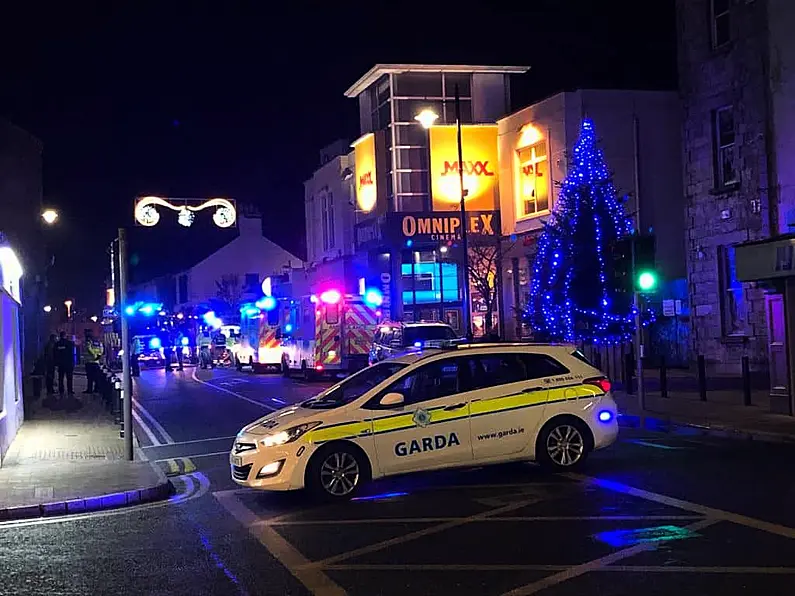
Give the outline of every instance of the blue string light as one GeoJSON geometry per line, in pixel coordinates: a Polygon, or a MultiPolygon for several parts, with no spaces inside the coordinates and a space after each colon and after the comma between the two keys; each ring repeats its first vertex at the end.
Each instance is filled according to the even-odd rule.
{"type": "MultiPolygon", "coordinates": [[[[588,341],[602,345],[621,343],[630,339],[634,329],[634,313],[628,299],[617,295],[612,285],[612,262],[608,259],[607,246],[619,238],[633,233],[632,222],[624,213],[624,199],[619,199],[602,152],[597,145],[593,122],[587,119],[582,122],[579,139],[574,147],[569,171],[563,182],[552,215],[544,222],[534,263],[529,302],[523,316],[536,336],[553,341],[588,341]]],[[[644,327],[654,322],[654,313],[650,311],[641,317],[644,327]]]]}

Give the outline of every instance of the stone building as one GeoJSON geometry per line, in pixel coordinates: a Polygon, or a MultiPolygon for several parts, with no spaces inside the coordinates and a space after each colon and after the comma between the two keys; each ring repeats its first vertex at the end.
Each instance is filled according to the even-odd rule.
{"type": "Polygon", "coordinates": [[[736,245],[761,240],[789,232],[795,223],[795,197],[786,165],[795,121],[791,107],[795,96],[792,92],[793,37],[785,24],[794,23],[795,5],[790,0],[677,0],[678,22],[679,84],[683,105],[683,165],[686,208],[686,249],[694,355],[705,355],[709,368],[721,372],[740,373],[742,356],[747,355],[753,369],[767,371],[772,341],[782,323],[781,293],[771,284],[760,280],[744,284],[737,276],[736,245]]]}

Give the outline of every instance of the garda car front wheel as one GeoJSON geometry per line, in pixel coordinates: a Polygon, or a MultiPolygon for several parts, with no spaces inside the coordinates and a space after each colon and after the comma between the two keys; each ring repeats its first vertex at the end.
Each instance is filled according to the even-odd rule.
{"type": "Polygon", "coordinates": [[[587,428],[582,422],[568,418],[563,418],[558,420],[553,420],[544,427],[540,433],[537,445],[537,460],[542,466],[557,471],[573,469],[585,461],[592,447],[592,443],[587,428]]]}
{"type": "Polygon", "coordinates": [[[307,487],[315,496],[324,500],[344,500],[352,498],[360,489],[369,477],[369,465],[359,451],[343,443],[331,445],[317,452],[310,462],[307,474],[307,487]]]}

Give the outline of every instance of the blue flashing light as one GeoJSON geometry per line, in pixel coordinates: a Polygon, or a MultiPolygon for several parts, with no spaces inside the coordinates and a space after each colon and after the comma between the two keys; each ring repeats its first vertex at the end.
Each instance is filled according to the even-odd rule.
{"type": "Polygon", "coordinates": [[[135,312],[135,307],[131,305],[126,307],[125,308],[125,314],[129,316],[134,316],[135,312]]]}
{"type": "Polygon", "coordinates": [[[407,247],[411,247],[413,244],[413,240],[410,239],[406,241],[406,245],[407,247]]]}
{"type": "Polygon", "coordinates": [[[387,493],[383,493],[369,496],[359,497],[351,499],[351,501],[364,501],[377,500],[388,499],[407,495],[410,493],[404,492],[391,492],[387,493]]]}
{"type": "Polygon", "coordinates": [[[293,325],[288,323],[288,324],[285,325],[284,331],[287,333],[289,333],[293,331],[293,325]]]}
{"type": "Polygon", "coordinates": [[[381,306],[383,302],[383,297],[380,291],[376,289],[372,288],[365,291],[364,298],[365,302],[369,305],[375,307],[381,306]]]}
{"type": "Polygon", "coordinates": [[[155,307],[151,304],[145,304],[139,308],[139,312],[140,312],[146,316],[150,316],[154,314],[155,310],[155,307]]]}
{"type": "Polygon", "coordinates": [[[149,342],[149,347],[154,350],[160,349],[162,344],[161,345],[161,340],[157,337],[153,337],[149,342]]]}
{"type": "Polygon", "coordinates": [[[613,414],[611,411],[607,410],[603,410],[598,413],[598,418],[600,422],[606,423],[610,422],[613,418],[613,414]]]}
{"type": "Polygon", "coordinates": [[[252,318],[256,317],[260,314],[260,310],[258,308],[254,307],[249,307],[244,310],[244,313],[247,317],[252,318]]]}
{"type": "Polygon", "coordinates": [[[188,346],[189,344],[189,338],[187,337],[183,337],[181,340],[181,344],[184,346],[188,346]]]}
{"type": "Polygon", "coordinates": [[[258,307],[266,311],[271,311],[276,308],[277,304],[276,299],[272,296],[266,296],[256,303],[257,307],[258,307]]]}
{"type": "Polygon", "coordinates": [[[422,343],[421,341],[417,341],[415,342],[414,343],[414,347],[420,348],[422,347],[422,343]]]}

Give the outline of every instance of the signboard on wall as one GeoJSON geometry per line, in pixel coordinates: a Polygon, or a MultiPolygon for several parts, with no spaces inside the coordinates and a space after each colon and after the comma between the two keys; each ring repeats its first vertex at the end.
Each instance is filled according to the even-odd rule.
{"type": "Polygon", "coordinates": [[[376,152],[375,134],[369,133],[360,138],[352,144],[355,152],[355,190],[357,209],[366,213],[372,212],[377,203],[377,191],[376,152]]]}
{"type": "Polygon", "coordinates": [[[464,175],[465,203],[468,210],[491,211],[497,207],[498,164],[497,125],[463,125],[461,133],[462,139],[462,163],[458,159],[457,126],[442,125],[430,128],[430,153],[431,185],[434,211],[452,211],[460,209],[461,191],[459,170],[463,170],[464,175]]]}
{"type": "MultiPolygon", "coordinates": [[[[460,213],[456,212],[445,213],[435,211],[431,212],[406,212],[389,214],[387,222],[390,238],[401,243],[408,240],[417,241],[437,241],[460,240],[462,230],[460,213]]],[[[499,211],[466,211],[467,234],[471,237],[498,237],[500,232],[499,211]]]]}
{"type": "Polygon", "coordinates": [[[774,239],[758,242],[742,244],[735,246],[736,274],[738,281],[756,281],[776,278],[789,277],[795,275],[795,237],[787,237],[780,239],[774,239]]]}

